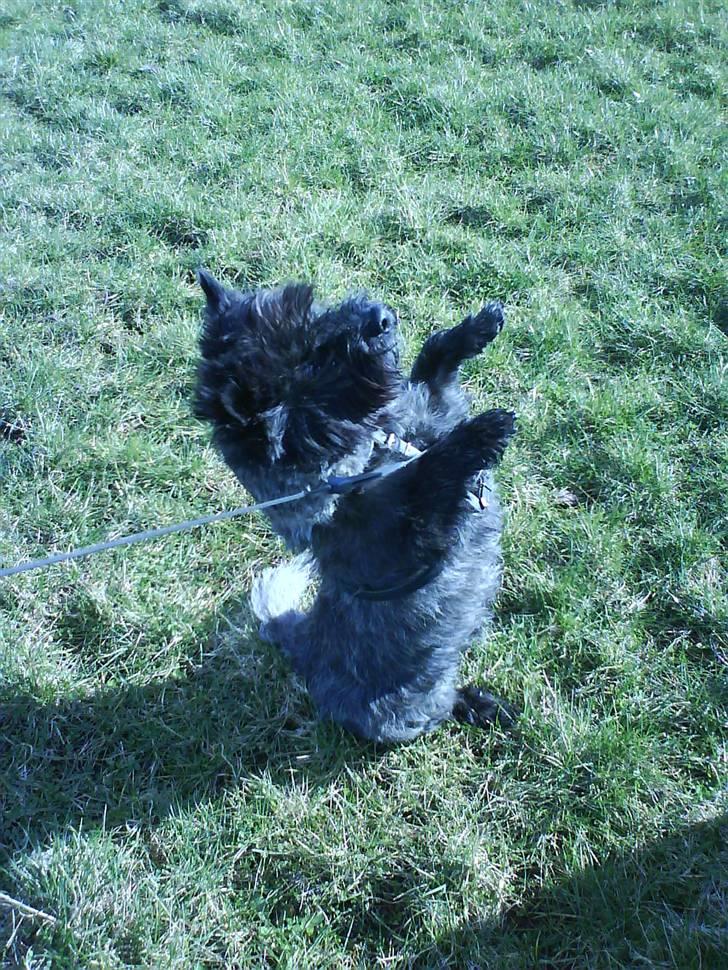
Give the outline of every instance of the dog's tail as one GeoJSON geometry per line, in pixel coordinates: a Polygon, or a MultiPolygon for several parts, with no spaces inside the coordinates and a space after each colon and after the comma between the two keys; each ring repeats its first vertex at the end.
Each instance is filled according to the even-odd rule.
{"type": "Polygon", "coordinates": [[[264,625],[296,608],[302,599],[314,576],[315,568],[309,553],[304,553],[273,568],[266,569],[259,575],[254,578],[251,593],[251,606],[255,615],[264,625]]]}

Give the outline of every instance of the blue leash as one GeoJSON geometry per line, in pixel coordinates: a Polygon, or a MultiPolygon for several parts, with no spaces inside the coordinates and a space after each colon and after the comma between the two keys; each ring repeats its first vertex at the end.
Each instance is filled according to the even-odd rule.
{"type": "Polygon", "coordinates": [[[353,476],[332,476],[316,487],[302,490],[300,492],[247,506],[208,515],[167,526],[147,530],[83,547],[63,553],[59,553],[7,567],[0,568],[0,578],[18,574],[81,558],[112,549],[166,536],[216,522],[228,520],[254,512],[297,501],[307,497],[323,494],[343,494],[384,476],[389,473],[389,469],[380,469],[353,476]]]}

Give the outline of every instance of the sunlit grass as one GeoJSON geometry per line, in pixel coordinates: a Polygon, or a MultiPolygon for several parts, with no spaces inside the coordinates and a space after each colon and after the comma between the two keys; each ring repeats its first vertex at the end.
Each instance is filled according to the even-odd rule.
{"type": "Polygon", "coordinates": [[[0,10],[0,216],[0,562],[10,562],[242,503],[241,491],[209,446],[190,408],[201,302],[192,271],[202,263],[239,287],[308,278],[323,298],[364,287],[398,308],[411,355],[427,334],[498,296],[506,302],[509,323],[501,338],[464,375],[478,405],[514,408],[520,427],[500,474],[506,508],[506,573],[494,630],[464,660],[468,677],[485,680],[524,711],[514,736],[449,728],[397,750],[375,750],[322,723],[274,650],[257,640],[246,601],[252,572],[284,553],[261,519],[240,521],[0,583],[0,889],[58,918],[53,926],[0,907],[0,936],[8,968],[201,967],[717,967],[727,962],[724,806],[728,579],[726,575],[728,428],[725,140],[720,114],[727,36],[718,2],[429,2],[103,0],[9,1],[0,10]]]}

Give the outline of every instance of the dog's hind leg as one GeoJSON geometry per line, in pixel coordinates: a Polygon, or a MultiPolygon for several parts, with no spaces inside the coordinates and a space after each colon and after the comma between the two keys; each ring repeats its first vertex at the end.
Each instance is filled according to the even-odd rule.
{"type": "Polygon", "coordinates": [[[457,699],[452,710],[452,718],[458,722],[482,728],[495,724],[505,728],[511,727],[517,716],[516,710],[504,700],[475,685],[467,685],[457,689],[457,699]]]}
{"type": "Polygon", "coordinates": [[[433,395],[440,395],[456,381],[459,368],[465,360],[476,356],[500,333],[505,321],[502,304],[498,301],[492,301],[485,305],[475,316],[470,315],[458,325],[450,329],[436,332],[427,339],[414,363],[410,377],[411,383],[425,383],[433,395]]]}

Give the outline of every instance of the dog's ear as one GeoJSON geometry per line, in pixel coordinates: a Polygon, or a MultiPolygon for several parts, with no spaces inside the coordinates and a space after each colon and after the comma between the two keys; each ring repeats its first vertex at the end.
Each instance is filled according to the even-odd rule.
{"type": "Polygon", "coordinates": [[[284,287],[282,293],[282,302],[285,313],[290,317],[300,321],[306,318],[310,312],[313,301],[313,287],[308,284],[302,283],[300,284],[289,284],[284,287]]]}
{"type": "Polygon", "coordinates": [[[211,359],[226,350],[245,317],[241,303],[238,308],[240,311],[234,320],[229,311],[236,302],[236,294],[221,284],[204,267],[197,270],[198,280],[207,298],[207,303],[200,343],[200,348],[204,358],[211,359]]]}
{"type": "Polygon", "coordinates": [[[213,313],[218,313],[225,309],[229,304],[229,297],[226,288],[218,281],[205,269],[201,267],[197,270],[197,278],[199,283],[207,297],[208,305],[208,310],[213,313]]]}
{"type": "Polygon", "coordinates": [[[300,325],[309,315],[313,300],[313,288],[307,284],[295,284],[291,283],[274,290],[262,290],[257,293],[255,299],[255,310],[259,318],[276,327],[283,325],[294,327],[300,325]]]}

